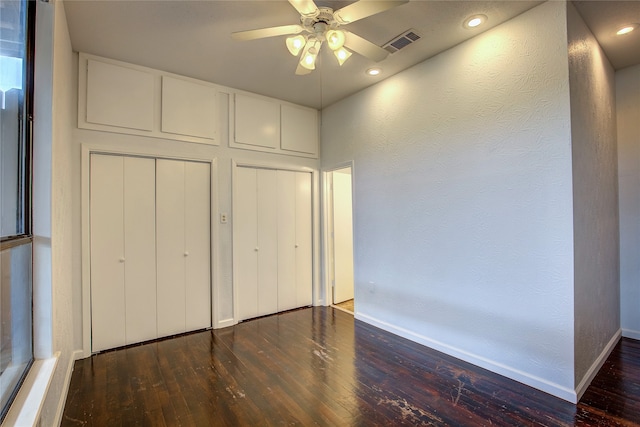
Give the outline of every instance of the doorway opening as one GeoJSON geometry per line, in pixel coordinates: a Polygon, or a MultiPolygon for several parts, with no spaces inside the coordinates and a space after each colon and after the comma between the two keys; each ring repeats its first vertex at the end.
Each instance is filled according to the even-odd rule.
{"type": "Polygon", "coordinates": [[[327,242],[329,290],[330,300],[333,306],[351,313],[355,313],[354,271],[353,252],[353,203],[352,180],[353,167],[349,166],[328,171],[326,175],[327,181],[327,242]]]}

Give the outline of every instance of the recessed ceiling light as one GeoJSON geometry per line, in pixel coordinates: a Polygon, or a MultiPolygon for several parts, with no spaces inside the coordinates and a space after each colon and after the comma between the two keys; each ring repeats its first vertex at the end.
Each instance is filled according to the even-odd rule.
{"type": "Polygon", "coordinates": [[[488,19],[486,15],[478,14],[480,15],[475,15],[470,17],[465,20],[463,25],[464,27],[469,29],[477,27],[487,21],[487,19],[488,19]]]}
{"type": "Polygon", "coordinates": [[[375,68],[370,68],[366,70],[366,74],[370,76],[376,76],[380,74],[382,70],[380,68],[374,67],[375,68]]]}
{"type": "Polygon", "coordinates": [[[638,24],[629,24],[631,25],[627,25],[619,29],[616,33],[618,35],[622,35],[627,34],[633,31],[637,28],[638,24]]]}

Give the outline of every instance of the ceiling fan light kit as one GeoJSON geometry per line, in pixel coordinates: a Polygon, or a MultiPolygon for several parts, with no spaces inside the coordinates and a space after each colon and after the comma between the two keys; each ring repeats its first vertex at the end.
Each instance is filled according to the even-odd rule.
{"type": "Polygon", "coordinates": [[[328,47],[332,50],[340,66],[344,64],[354,52],[377,62],[385,59],[389,52],[371,42],[348,31],[338,28],[350,23],[387,10],[408,2],[410,0],[388,1],[381,1],[361,0],[335,11],[328,7],[318,7],[313,0],[289,0],[290,4],[300,13],[300,25],[291,25],[244,31],[232,33],[232,37],[237,40],[250,40],[283,35],[287,35],[285,43],[288,50],[294,57],[300,55],[296,74],[301,75],[309,74],[315,67],[315,63],[322,44],[326,42],[328,47]]]}

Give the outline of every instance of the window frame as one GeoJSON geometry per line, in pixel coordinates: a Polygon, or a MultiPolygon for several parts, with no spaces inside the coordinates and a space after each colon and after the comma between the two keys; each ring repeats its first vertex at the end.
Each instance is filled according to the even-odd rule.
{"type": "MultiPolygon", "coordinates": [[[[18,169],[19,177],[17,191],[17,196],[22,198],[16,217],[16,221],[20,222],[22,227],[21,232],[14,235],[0,237],[0,251],[8,250],[25,245],[31,245],[31,260],[33,260],[33,224],[32,201],[32,159],[34,107],[34,91],[36,27],[36,2],[28,0],[20,0],[26,8],[26,30],[24,35],[25,49],[23,72],[23,106],[19,123],[19,162],[18,169]]],[[[34,340],[33,291],[33,263],[31,263],[31,283],[27,285],[31,288],[31,304],[30,308],[31,324],[31,357],[14,388],[9,395],[5,406],[0,408],[0,423],[2,423],[8,413],[34,362],[34,340]]]]}

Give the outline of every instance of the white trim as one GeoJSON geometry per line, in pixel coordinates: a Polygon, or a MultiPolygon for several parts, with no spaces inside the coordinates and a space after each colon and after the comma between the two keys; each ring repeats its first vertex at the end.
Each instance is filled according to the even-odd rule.
{"type": "Polygon", "coordinates": [[[621,337],[622,331],[619,329],[610,340],[604,348],[597,359],[593,363],[576,388],[576,402],[580,400],[582,396],[589,386],[617,344],[621,337]]]}
{"type": "Polygon", "coordinates": [[[545,392],[572,403],[577,403],[578,400],[576,391],[561,385],[527,373],[520,370],[457,348],[397,326],[391,324],[361,313],[356,311],[355,318],[384,330],[454,357],[524,384],[545,392]]]}
{"type": "MultiPolygon", "coordinates": [[[[322,168],[321,173],[322,180],[321,187],[321,193],[322,197],[321,206],[321,223],[322,227],[321,234],[321,286],[325,296],[325,301],[327,306],[332,305],[333,299],[333,289],[330,282],[331,278],[330,269],[331,268],[329,254],[329,234],[331,231],[329,222],[331,217],[330,206],[331,190],[328,185],[328,174],[341,169],[350,168],[352,177],[351,181],[352,187],[352,211],[355,212],[355,163],[353,159],[349,161],[342,162],[330,167],[322,168]]],[[[354,275],[356,266],[354,262],[354,275]]],[[[354,282],[354,293],[356,284],[354,282]]]]}
{"type": "Polygon", "coordinates": [[[640,340],[640,331],[628,329],[622,329],[622,335],[623,337],[637,340],[640,340]]]}
{"type": "Polygon", "coordinates": [[[60,354],[58,351],[53,357],[46,359],[36,359],[33,364],[5,419],[2,424],[3,426],[22,427],[34,427],[38,425],[42,407],[52,380],[60,354]]]}
{"type": "Polygon", "coordinates": [[[236,322],[234,318],[229,318],[227,319],[219,320],[217,323],[216,329],[224,328],[236,325],[239,322],[236,322]]]}
{"type": "Polygon", "coordinates": [[[218,177],[217,158],[203,154],[191,154],[187,156],[175,150],[160,149],[156,147],[132,148],[113,147],[112,145],[99,143],[83,143],[81,147],[81,198],[82,220],[82,310],[83,332],[83,358],[91,356],[91,313],[90,290],[90,208],[89,203],[90,155],[94,153],[109,154],[125,156],[141,156],[159,159],[173,159],[177,160],[205,162],[210,164],[210,176],[211,210],[210,214],[211,240],[211,318],[213,328],[219,328],[228,322],[224,320],[218,320],[219,287],[219,227],[217,219],[219,215],[218,210],[218,177]]]}

